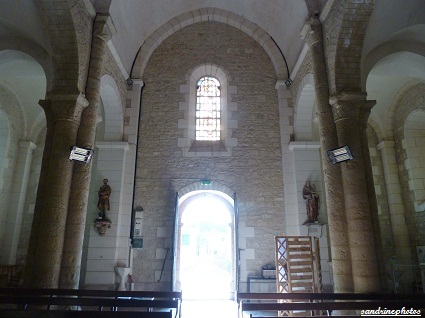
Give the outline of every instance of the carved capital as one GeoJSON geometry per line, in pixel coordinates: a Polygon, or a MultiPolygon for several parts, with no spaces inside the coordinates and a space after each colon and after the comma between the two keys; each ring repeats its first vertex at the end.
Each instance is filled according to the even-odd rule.
{"type": "Polygon", "coordinates": [[[58,95],[52,94],[48,95],[48,99],[39,101],[39,105],[45,110],[46,117],[48,124],[53,122],[62,121],[71,121],[76,123],[80,122],[83,109],[87,107],[89,103],[85,97],[81,93],[78,95],[58,95]]]}
{"type": "Polygon", "coordinates": [[[301,32],[301,38],[305,40],[305,41],[310,47],[319,42],[323,42],[323,37],[321,23],[318,17],[316,16],[310,16],[306,21],[301,32]]]}
{"type": "Polygon", "coordinates": [[[108,42],[117,32],[115,27],[112,21],[112,18],[107,14],[98,14],[96,17],[93,29],[93,37],[97,37],[106,42],[108,42]]]}
{"type": "Polygon", "coordinates": [[[366,100],[366,93],[344,93],[337,95],[330,97],[330,104],[332,108],[335,123],[341,120],[354,120],[359,121],[360,124],[366,126],[367,121],[370,114],[371,110],[376,103],[376,101],[372,100],[366,100]]]}

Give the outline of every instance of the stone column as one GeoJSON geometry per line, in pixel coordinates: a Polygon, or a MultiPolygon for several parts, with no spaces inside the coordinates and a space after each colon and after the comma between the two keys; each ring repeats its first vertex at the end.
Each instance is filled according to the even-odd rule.
{"type": "Polygon", "coordinates": [[[11,192],[11,198],[8,207],[4,239],[0,248],[1,259],[4,264],[16,265],[16,255],[20,236],[22,220],[24,212],[24,208],[32,159],[33,152],[37,146],[30,141],[19,141],[19,151],[16,164],[13,185],[11,192]]]}
{"type": "Polygon", "coordinates": [[[38,228],[35,249],[33,265],[31,269],[33,273],[31,279],[30,286],[38,288],[57,288],[59,282],[60,266],[62,255],[69,196],[73,164],[69,159],[70,146],[75,145],[77,131],[80,123],[81,113],[88,103],[82,95],[56,95],[50,94],[48,99],[40,102],[46,113],[50,113],[46,118],[53,118],[51,147],[45,170],[45,192],[43,196],[41,209],[35,212],[41,213],[36,224],[38,228]]]}
{"type": "Polygon", "coordinates": [[[375,189],[375,185],[373,175],[372,166],[367,134],[368,119],[370,115],[372,107],[376,104],[376,101],[369,101],[365,106],[363,110],[360,114],[360,128],[359,132],[362,145],[362,155],[364,159],[365,174],[369,205],[375,241],[379,271],[380,283],[382,288],[386,285],[385,262],[383,254],[381,230],[378,213],[378,207],[375,189]]]}
{"type": "Polygon", "coordinates": [[[361,138],[362,134],[360,131],[363,127],[360,118],[365,110],[369,110],[375,101],[365,101],[365,94],[356,94],[343,94],[333,97],[331,103],[333,108],[335,124],[336,124],[339,144],[349,146],[354,158],[354,159],[341,164],[346,214],[347,218],[349,239],[352,264],[354,287],[354,292],[376,292],[380,290],[380,286],[375,241],[369,204],[369,201],[361,138]]]}
{"type": "Polygon", "coordinates": [[[320,136],[321,156],[322,160],[325,186],[328,218],[329,232],[331,247],[333,269],[334,289],[335,292],[353,292],[353,282],[346,214],[345,214],[341,172],[339,165],[332,165],[327,155],[327,150],[333,149],[338,146],[338,140],[332,110],[329,104],[329,90],[321,24],[317,17],[312,17],[307,22],[303,29],[302,35],[309,46],[312,59],[313,77],[314,75],[318,123],[320,136]]]}
{"type": "MultiPolygon", "coordinates": [[[[79,286],[81,263],[88,197],[91,178],[91,164],[76,163],[74,169],[71,187],[71,192],[69,200],[69,210],[66,229],[64,248],[64,254],[62,260],[60,282],[60,288],[78,288],[79,286]]],[[[77,146],[93,149],[94,147],[96,128],[98,121],[97,114],[97,110],[100,103],[100,81],[103,70],[104,59],[107,43],[114,33],[116,32],[109,15],[104,15],[98,14],[96,18],[93,29],[92,46],[86,91],[86,97],[89,102],[89,106],[84,111],[82,115],[80,128],[78,129],[77,146]]]]}
{"type": "Polygon", "coordinates": [[[386,140],[388,141],[383,141],[378,144],[378,150],[380,151],[383,164],[384,173],[388,199],[388,204],[390,213],[392,232],[394,243],[395,255],[399,263],[404,264],[410,264],[412,257],[407,224],[406,223],[404,206],[402,200],[402,191],[400,184],[396,159],[395,142],[386,140]]]}
{"type": "MultiPolygon", "coordinates": [[[[40,221],[42,213],[44,196],[47,190],[47,174],[52,146],[54,131],[54,117],[52,112],[45,109],[46,123],[46,131],[45,144],[43,152],[40,175],[37,191],[36,201],[34,209],[33,221],[31,227],[31,231],[28,248],[24,273],[24,278],[23,285],[26,287],[34,287],[34,272],[33,270],[36,259],[36,250],[40,229],[40,221]]],[[[44,103],[44,101],[40,101],[40,105],[44,103]]]]}
{"type": "Polygon", "coordinates": [[[294,120],[294,111],[290,104],[290,100],[292,97],[291,92],[282,80],[277,80],[275,87],[278,93],[280,132],[280,137],[282,153],[282,177],[284,189],[284,199],[286,223],[285,232],[288,235],[299,235],[300,228],[297,219],[299,218],[297,206],[297,192],[293,166],[294,166],[292,150],[290,148],[291,139],[294,133],[294,128],[293,124],[294,120]]]}

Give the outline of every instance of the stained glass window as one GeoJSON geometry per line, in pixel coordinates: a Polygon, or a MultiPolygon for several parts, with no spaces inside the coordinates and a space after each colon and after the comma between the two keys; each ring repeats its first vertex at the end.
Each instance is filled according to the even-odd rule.
{"type": "Polygon", "coordinates": [[[218,80],[212,77],[202,77],[197,84],[196,112],[195,116],[196,120],[196,140],[220,140],[220,84],[218,80]]]}

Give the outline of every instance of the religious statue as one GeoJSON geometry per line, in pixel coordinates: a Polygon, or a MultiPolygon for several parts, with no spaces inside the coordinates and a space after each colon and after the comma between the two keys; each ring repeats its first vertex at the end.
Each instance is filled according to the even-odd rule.
{"type": "Polygon", "coordinates": [[[306,182],[306,183],[303,189],[303,197],[306,201],[307,217],[307,221],[304,223],[314,223],[318,221],[319,207],[320,203],[319,202],[319,195],[317,194],[315,186],[309,182],[306,182]]]}
{"type": "Polygon", "coordinates": [[[98,196],[99,198],[97,206],[100,211],[98,212],[99,219],[103,219],[106,218],[106,210],[110,210],[110,207],[109,198],[112,191],[111,187],[108,184],[108,179],[103,179],[103,184],[100,188],[98,192],[98,196]]]}

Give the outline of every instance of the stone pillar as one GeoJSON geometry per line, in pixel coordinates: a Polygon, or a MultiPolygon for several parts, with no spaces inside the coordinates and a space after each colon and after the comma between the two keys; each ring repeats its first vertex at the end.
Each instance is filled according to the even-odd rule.
{"type": "MultiPolygon", "coordinates": [[[[69,200],[69,213],[68,213],[63,256],[61,268],[60,285],[61,288],[78,288],[80,279],[81,261],[86,218],[86,214],[90,183],[91,179],[91,164],[76,163],[74,169],[71,187],[71,192],[69,200]]],[[[97,111],[100,101],[100,80],[103,70],[104,59],[107,43],[115,32],[115,29],[109,15],[97,15],[93,29],[92,46],[86,91],[86,97],[89,102],[89,106],[84,111],[82,115],[80,128],[78,129],[77,146],[93,149],[94,147],[96,128],[98,122],[97,111]]]]}
{"type": "Polygon", "coordinates": [[[291,92],[282,80],[278,80],[275,87],[278,93],[280,130],[280,135],[282,154],[282,177],[284,189],[284,199],[286,223],[285,233],[288,235],[299,235],[300,228],[299,224],[296,220],[298,219],[297,198],[297,190],[295,185],[294,166],[292,151],[289,146],[294,132],[294,111],[289,102],[292,97],[291,92]]]}
{"type": "Polygon", "coordinates": [[[312,59],[313,77],[314,75],[318,123],[320,136],[321,156],[322,160],[325,186],[330,240],[332,257],[334,286],[334,292],[353,292],[354,287],[353,283],[352,270],[346,215],[345,214],[341,172],[339,165],[332,165],[327,155],[327,150],[333,149],[338,146],[338,140],[332,110],[329,104],[329,90],[321,24],[317,17],[312,17],[307,22],[303,29],[302,35],[309,46],[312,59]]]}
{"type": "Polygon", "coordinates": [[[46,174],[45,185],[41,209],[35,212],[41,213],[36,224],[38,228],[35,249],[33,265],[31,269],[33,273],[31,279],[30,286],[38,288],[57,288],[59,282],[60,266],[62,255],[69,196],[73,164],[69,159],[70,146],[75,145],[77,131],[80,123],[81,113],[88,103],[82,95],[57,95],[49,94],[49,99],[40,102],[46,113],[50,113],[46,118],[53,118],[51,147],[44,172],[46,174]]]}
{"type": "Polygon", "coordinates": [[[367,134],[368,119],[372,108],[376,103],[375,101],[369,101],[363,110],[360,114],[360,128],[359,132],[362,145],[362,155],[364,159],[365,174],[369,205],[375,241],[375,246],[376,248],[381,288],[382,290],[386,284],[387,279],[385,271],[385,262],[383,254],[381,230],[378,213],[378,207],[375,189],[375,185],[373,175],[372,166],[367,134]]]}
{"type": "Polygon", "coordinates": [[[40,175],[37,191],[36,201],[34,209],[33,221],[31,227],[31,231],[28,248],[24,273],[23,285],[30,288],[34,286],[34,273],[33,269],[35,265],[37,244],[41,226],[40,225],[40,221],[43,209],[43,204],[44,196],[47,190],[47,173],[49,165],[51,150],[52,152],[52,144],[54,132],[54,119],[53,112],[45,110],[46,122],[46,131],[45,144],[43,152],[40,175]]]}
{"type": "Polygon", "coordinates": [[[378,144],[378,150],[380,151],[383,164],[384,173],[388,199],[388,204],[390,212],[391,224],[394,244],[395,254],[398,263],[403,264],[410,264],[412,259],[408,230],[405,217],[405,211],[402,199],[402,191],[400,184],[398,173],[398,168],[396,160],[395,141],[383,141],[378,144]]]}
{"type": "Polygon", "coordinates": [[[20,235],[25,202],[27,192],[28,182],[32,160],[33,151],[37,146],[30,141],[19,141],[19,149],[15,171],[13,185],[11,192],[11,198],[8,206],[4,240],[0,248],[0,252],[2,264],[8,264],[12,265],[16,264],[16,256],[20,235]]]}
{"type": "Polygon", "coordinates": [[[354,158],[354,159],[341,164],[344,195],[351,255],[354,286],[354,292],[376,292],[380,290],[380,284],[376,250],[369,201],[361,138],[362,134],[360,130],[364,127],[360,120],[365,110],[369,110],[375,101],[365,101],[365,94],[353,94],[355,93],[336,96],[332,98],[331,102],[334,114],[334,118],[337,130],[339,144],[349,146],[354,158]]]}

